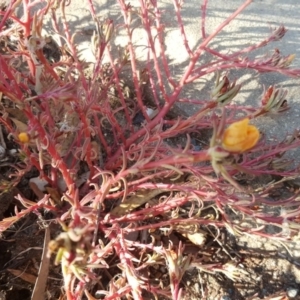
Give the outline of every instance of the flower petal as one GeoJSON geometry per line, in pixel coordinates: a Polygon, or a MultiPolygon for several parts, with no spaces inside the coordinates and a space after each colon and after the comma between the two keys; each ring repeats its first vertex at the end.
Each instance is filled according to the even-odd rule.
{"type": "Polygon", "coordinates": [[[222,145],[225,150],[232,152],[243,152],[255,146],[258,141],[260,136],[259,131],[255,126],[249,124],[249,119],[247,118],[240,121],[233,123],[225,130],[222,141],[222,145]]]}

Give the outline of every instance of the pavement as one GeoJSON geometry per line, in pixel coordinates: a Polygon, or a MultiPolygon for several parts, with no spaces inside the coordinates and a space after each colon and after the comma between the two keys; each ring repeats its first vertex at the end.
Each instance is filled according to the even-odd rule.
{"type": "MultiPolygon", "coordinates": [[[[235,50],[244,48],[260,41],[268,36],[271,29],[283,24],[288,31],[282,40],[268,45],[254,54],[259,56],[269,53],[277,47],[283,55],[297,54],[292,66],[300,69],[300,20],[299,16],[300,4],[297,0],[255,0],[213,40],[210,46],[225,53],[229,53],[235,50]]],[[[255,123],[267,136],[269,140],[284,138],[295,129],[300,129],[300,95],[299,79],[289,78],[281,74],[269,73],[259,74],[251,70],[232,70],[229,76],[232,80],[237,79],[239,83],[243,83],[243,88],[235,99],[236,103],[241,103],[257,107],[260,101],[264,86],[277,85],[290,90],[287,99],[290,106],[290,110],[279,115],[268,116],[258,119],[255,123]]],[[[162,12],[162,19],[167,31],[165,40],[166,50],[169,57],[170,69],[175,78],[179,78],[188,63],[189,59],[180,38],[180,34],[174,14],[174,6],[171,0],[158,1],[162,12]]],[[[201,40],[201,10],[202,0],[189,0],[184,3],[181,11],[189,44],[193,50],[201,40]]],[[[212,33],[214,29],[241,5],[245,1],[237,0],[214,0],[208,2],[206,26],[208,34],[212,33]]],[[[77,0],[72,0],[66,11],[72,30],[79,32],[92,32],[94,26],[88,8],[87,1],[77,0]]],[[[116,26],[121,25],[123,21],[117,1],[102,0],[94,2],[96,13],[101,19],[110,18],[114,20],[116,26]]],[[[182,96],[197,99],[208,99],[213,82],[213,77],[208,75],[205,79],[201,79],[184,90],[182,96]]],[[[138,25],[134,33],[134,40],[139,45],[138,58],[142,61],[146,59],[145,48],[146,42],[143,30],[138,25]]],[[[90,49],[90,34],[79,34],[77,38],[86,60],[93,61],[93,56],[90,49]]],[[[115,37],[114,44],[123,46],[128,42],[121,30],[119,35],[115,37]]],[[[300,162],[300,150],[291,152],[290,156],[300,162]]],[[[193,113],[193,106],[184,109],[189,113],[193,113]]],[[[138,7],[138,1],[134,0],[130,4],[138,7]]]]}

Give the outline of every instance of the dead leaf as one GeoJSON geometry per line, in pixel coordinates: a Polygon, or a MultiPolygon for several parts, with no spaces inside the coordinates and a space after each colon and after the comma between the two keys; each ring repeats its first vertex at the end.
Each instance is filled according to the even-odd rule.
{"type": "Polygon", "coordinates": [[[44,244],[42,257],[38,275],[32,295],[31,300],[39,300],[42,298],[41,295],[44,295],[46,287],[49,269],[50,257],[47,256],[48,249],[48,245],[50,240],[50,231],[49,227],[46,227],[45,230],[44,244]]]}
{"type": "Polygon", "coordinates": [[[15,276],[22,279],[23,280],[30,283],[35,284],[37,277],[31,274],[26,273],[23,271],[18,270],[14,269],[7,269],[7,271],[8,271],[15,276]]]}
{"type": "Polygon", "coordinates": [[[199,246],[203,246],[205,244],[206,240],[207,233],[204,231],[198,228],[198,226],[194,224],[181,224],[176,226],[175,225],[174,230],[175,230],[188,239],[195,245],[199,246]]]}
{"type": "Polygon", "coordinates": [[[12,120],[16,127],[19,132],[28,132],[28,128],[27,124],[24,123],[15,118],[9,118],[12,120]]]}
{"type": "Polygon", "coordinates": [[[206,233],[204,232],[196,232],[198,233],[190,234],[182,234],[183,236],[187,238],[194,244],[198,246],[204,246],[204,245],[206,241],[206,233]]]}
{"type": "Polygon", "coordinates": [[[26,124],[28,120],[26,116],[23,111],[17,108],[5,108],[5,110],[9,115],[23,123],[26,124]]]}
{"type": "Polygon", "coordinates": [[[137,191],[134,195],[128,197],[116,207],[111,211],[111,215],[116,216],[122,216],[130,212],[144,204],[163,192],[165,191],[161,189],[157,189],[152,191],[146,190],[137,191]]]}
{"type": "Polygon", "coordinates": [[[59,191],[57,189],[50,187],[46,187],[46,190],[49,194],[53,203],[53,205],[58,206],[56,207],[61,207],[62,203],[61,199],[61,195],[59,191]]]}

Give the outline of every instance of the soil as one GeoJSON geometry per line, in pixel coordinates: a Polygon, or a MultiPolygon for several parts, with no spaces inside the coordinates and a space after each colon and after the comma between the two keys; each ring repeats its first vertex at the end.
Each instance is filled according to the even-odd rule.
{"type": "MultiPolygon", "coordinates": [[[[192,268],[187,271],[182,280],[181,285],[184,290],[182,299],[232,300],[261,299],[300,299],[299,292],[300,284],[300,264],[298,260],[300,248],[296,241],[284,244],[272,242],[264,238],[256,238],[244,236],[234,236],[225,229],[218,233],[213,231],[207,232],[207,228],[202,228],[207,234],[207,238],[204,244],[198,247],[191,243],[176,231],[168,237],[161,237],[161,241],[167,245],[170,239],[175,246],[180,240],[186,244],[184,254],[193,254],[205,264],[233,265],[238,268],[237,276],[231,279],[222,272],[211,273],[209,269],[203,270],[196,268],[192,268]],[[296,295],[295,297],[288,297],[287,294],[296,295]]],[[[8,230],[4,232],[0,241],[0,300],[18,299],[23,300],[30,299],[41,261],[44,239],[44,227],[48,220],[53,220],[54,216],[49,213],[40,211],[36,214],[32,213],[21,219],[8,230]]],[[[13,215],[14,207],[21,207],[14,197],[18,194],[26,195],[27,199],[36,201],[36,196],[28,187],[28,180],[37,175],[34,169],[24,175],[19,184],[8,192],[3,192],[0,197],[1,207],[0,214],[2,218],[13,215]]],[[[60,266],[55,266],[52,258],[47,284],[47,291],[45,299],[65,299],[61,288],[63,284],[60,266]]],[[[299,187],[298,180],[286,182],[271,190],[270,194],[275,202],[281,195],[298,192],[299,187]]],[[[154,281],[158,277],[168,285],[167,268],[153,268],[149,270],[154,281]]],[[[110,269],[110,275],[105,271],[98,271],[101,278],[101,287],[105,286],[113,276],[113,269],[110,269]]],[[[55,238],[61,230],[59,225],[51,222],[51,237],[55,238]]],[[[184,142],[181,136],[171,142],[177,144],[184,142]]],[[[155,299],[150,295],[144,293],[144,299],[155,299]]],[[[239,183],[250,184],[244,177],[239,183]]],[[[8,177],[9,169],[5,170],[8,177]]],[[[161,300],[169,298],[160,297],[161,300]]],[[[252,187],[256,184],[251,182],[252,187]]],[[[119,271],[117,267],[116,275],[119,271]]]]}

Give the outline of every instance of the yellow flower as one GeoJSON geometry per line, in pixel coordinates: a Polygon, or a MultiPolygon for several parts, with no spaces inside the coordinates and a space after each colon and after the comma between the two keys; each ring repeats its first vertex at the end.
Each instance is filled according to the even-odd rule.
{"type": "Polygon", "coordinates": [[[258,141],[260,136],[259,131],[255,126],[249,124],[249,119],[247,118],[240,121],[233,123],[225,130],[222,141],[222,147],[226,150],[232,152],[244,152],[249,149],[255,146],[258,141]]]}
{"type": "Polygon", "coordinates": [[[24,144],[29,142],[30,140],[30,136],[25,132],[20,132],[22,133],[18,134],[18,138],[21,143],[25,143],[24,144]]]}

